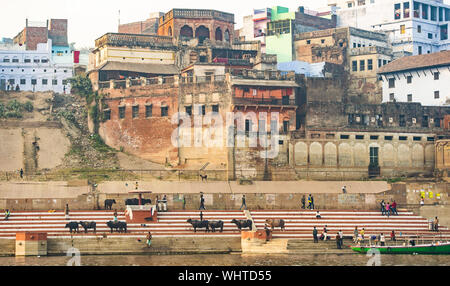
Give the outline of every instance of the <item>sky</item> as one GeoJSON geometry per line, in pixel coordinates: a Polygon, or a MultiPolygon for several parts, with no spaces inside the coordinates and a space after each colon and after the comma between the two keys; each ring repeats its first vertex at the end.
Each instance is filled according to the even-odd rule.
{"type": "Polygon", "coordinates": [[[284,6],[294,10],[301,6],[312,9],[326,6],[328,0],[286,0],[282,1],[274,0],[228,0],[224,1],[212,0],[193,0],[189,1],[181,0],[74,0],[1,0],[0,19],[0,38],[13,38],[23,29],[27,18],[31,21],[44,22],[48,19],[68,19],[68,35],[70,43],[76,43],[76,48],[93,47],[96,39],[108,32],[118,32],[119,10],[121,24],[126,23],[146,20],[151,12],[167,12],[174,8],[194,8],[218,10],[235,14],[236,29],[242,27],[242,17],[252,14],[253,9],[277,6],[284,6]]]}

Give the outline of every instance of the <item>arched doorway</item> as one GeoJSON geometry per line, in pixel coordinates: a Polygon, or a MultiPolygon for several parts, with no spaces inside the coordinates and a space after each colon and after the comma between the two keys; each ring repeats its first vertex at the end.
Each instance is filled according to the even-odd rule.
{"type": "Polygon", "coordinates": [[[222,31],[220,27],[218,27],[215,32],[215,40],[218,41],[223,41],[223,35],[222,31]]]}
{"type": "Polygon", "coordinates": [[[201,44],[203,43],[205,39],[210,39],[210,33],[209,29],[202,25],[197,28],[195,32],[195,37],[199,40],[199,44],[201,44]]]}
{"type": "Polygon", "coordinates": [[[228,29],[225,31],[225,40],[226,42],[230,42],[230,33],[228,29]]]}
{"type": "Polygon", "coordinates": [[[184,26],[180,29],[180,37],[183,38],[193,38],[193,30],[190,26],[186,25],[184,26]]]}

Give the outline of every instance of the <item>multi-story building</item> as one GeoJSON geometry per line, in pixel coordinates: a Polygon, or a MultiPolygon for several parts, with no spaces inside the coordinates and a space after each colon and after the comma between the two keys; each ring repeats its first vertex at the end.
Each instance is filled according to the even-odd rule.
{"type": "Polygon", "coordinates": [[[446,5],[442,0],[401,0],[328,0],[328,5],[337,9],[338,21],[337,23],[338,27],[345,27],[350,26],[365,29],[388,32],[394,52],[406,52],[416,55],[436,52],[450,49],[450,42],[448,29],[450,24],[450,5],[446,5]]]}
{"type": "Polygon", "coordinates": [[[377,70],[393,60],[393,54],[387,34],[379,32],[373,32],[355,28],[347,27],[345,28],[328,29],[297,34],[295,38],[295,44],[296,60],[311,63],[315,63],[326,62],[343,65],[348,75],[348,93],[349,97],[356,101],[361,102],[381,103],[382,97],[381,83],[378,81],[377,70]]]}
{"type": "Polygon", "coordinates": [[[437,53],[405,57],[396,60],[382,67],[378,72],[382,81],[383,93],[383,102],[417,102],[427,106],[437,106],[450,105],[450,51],[443,51],[437,53]]]}
{"type": "Polygon", "coordinates": [[[336,28],[336,20],[335,15],[330,19],[305,14],[301,6],[297,12],[289,12],[289,8],[279,7],[274,7],[271,12],[271,21],[267,24],[266,47],[266,53],[271,54],[276,54],[279,63],[286,62],[292,62],[295,58],[295,54],[294,43],[295,35],[300,33],[332,28],[336,28]]]}
{"type": "Polygon", "coordinates": [[[0,50],[0,90],[24,90],[36,92],[41,91],[52,91],[60,93],[70,93],[70,85],[67,80],[72,77],[73,67],[73,63],[66,64],[55,62],[52,57],[52,40],[49,39],[46,44],[38,43],[36,50],[26,50],[25,47],[18,46],[10,47],[6,50],[0,50]]]}
{"type": "Polygon", "coordinates": [[[256,40],[261,42],[261,52],[266,54],[266,43],[267,27],[267,23],[271,21],[271,16],[272,8],[266,8],[264,9],[254,9],[253,15],[245,16],[243,19],[243,26],[240,30],[239,36],[246,41],[251,41],[256,40]]]}

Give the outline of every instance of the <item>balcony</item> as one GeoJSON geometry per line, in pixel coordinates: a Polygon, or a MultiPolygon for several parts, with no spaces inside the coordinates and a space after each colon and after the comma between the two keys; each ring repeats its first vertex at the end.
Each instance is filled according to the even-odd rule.
{"type": "Polygon", "coordinates": [[[96,46],[97,48],[108,45],[113,46],[124,46],[131,47],[135,46],[142,47],[151,47],[158,46],[173,47],[173,41],[172,37],[161,36],[151,35],[137,35],[131,34],[111,33],[107,33],[95,41],[96,46]]]}
{"type": "Polygon", "coordinates": [[[295,99],[288,99],[266,98],[249,98],[235,97],[234,95],[233,100],[233,104],[236,106],[250,106],[271,107],[283,107],[296,108],[298,107],[296,103],[295,99]]]}

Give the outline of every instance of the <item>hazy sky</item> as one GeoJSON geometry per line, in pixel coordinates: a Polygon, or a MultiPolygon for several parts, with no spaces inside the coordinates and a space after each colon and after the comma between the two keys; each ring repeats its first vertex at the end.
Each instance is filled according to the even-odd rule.
{"type": "Polygon", "coordinates": [[[117,32],[118,26],[118,13],[120,9],[121,23],[146,20],[151,12],[167,12],[173,8],[191,8],[214,9],[235,14],[236,28],[241,27],[243,16],[252,14],[252,8],[261,8],[279,5],[295,9],[299,6],[304,6],[309,9],[326,6],[327,0],[305,0],[301,1],[291,0],[280,1],[276,0],[228,0],[224,1],[210,0],[194,0],[190,1],[174,0],[1,0],[0,13],[0,37],[13,37],[24,28],[26,17],[31,21],[45,21],[51,18],[67,18],[69,27],[69,42],[75,42],[77,48],[84,47],[93,47],[95,39],[108,32],[117,32]]]}
{"type": "MultiPolygon", "coordinates": [[[[272,7],[278,5],[295,9],[299,6],[304,6],[309,9],[313,9],[326,6],[328,0],[285,0],[281,1],[277,0],[193,0],[189,1],[175,0],[0,0],[0,37],[13,37],[24,28],[26,17],[31,21],[45,21],[51,18],[67,18],[69,22],[69,42],[75,42],[77,48],[86,47],[93,47],[95,39],[108,32],[117,32],[118,27],[119,9],[121,16],[121,23],[125,23],[145,20],[151,12],[167,12],[173,8],[192,8],[215,9],[235,14],[236,28],[240,28],[242,24],[242,17],[251,14],[253,8],[272,7]]],[[[444,0],[449,5],[450,0],[444,0]]]]}

